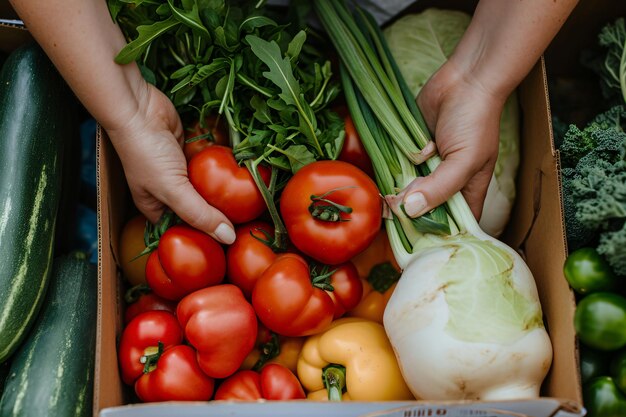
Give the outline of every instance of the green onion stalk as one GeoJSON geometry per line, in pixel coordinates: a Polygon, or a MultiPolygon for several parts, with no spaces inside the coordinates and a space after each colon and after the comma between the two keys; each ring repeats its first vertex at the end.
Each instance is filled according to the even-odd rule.
{"type": "Polygon", "coordinates": [[[341,0],[314,0],[315,9],[341,59],[341,78],[347,103],[357,131],[374,167],[377,185],[388,201],[392,214],[385,221],[392,248],[403,273],[385,311],[384,325],[406,382],[416,397],[429,400],[448,400],[471,399],[494,400],[537,397],[542,381],[549,369],[552,356],[551,344],[544,327],[537,290],[531,271],[516,251],[482,231],[462,195],[457,192],[443,205],[416,219],[410,218],[396,194],[416,178],[430,174],[441,162],[419,109],[396,64],[377,24],[371,16],[357,7],[352,13],[341,0]]]}

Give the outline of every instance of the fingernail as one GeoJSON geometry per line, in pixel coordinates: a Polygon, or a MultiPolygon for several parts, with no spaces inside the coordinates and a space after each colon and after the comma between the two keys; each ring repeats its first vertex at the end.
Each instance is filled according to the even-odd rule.
{"type": "Polygon", "coordinates": [[[235,241],[236,235],[234,230],[230,226],[225,223],[221,223],[215,230],[214,234],[220,241],[226,244],[231,244],[235,241]]]}
{"type": "Polygon", "coordinates": [[[417,217],[422,215],[426,208],[427,204],[425,198],[423,194],[419,192],[415,192],[407,196],[404,201],[404,209],[407,215],[411,217],[417,217]]]}

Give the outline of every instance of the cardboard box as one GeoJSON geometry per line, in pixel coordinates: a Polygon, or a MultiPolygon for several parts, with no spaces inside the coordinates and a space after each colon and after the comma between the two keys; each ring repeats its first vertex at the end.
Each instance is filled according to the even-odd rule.
{"type": "MultiPolygon", "coordinates": [[[[542,387],[543,398],[536,400],[492,403],[466,402],[439,404],[418,402],[386,403],[375,402],[333,404],[309,402],[235,403],[221,402],[148,404],[126,405],[125,390],[119,378],[116,356],[116,343],[121,331],[121,284],[118,263],[118,238],[124,222],[130,215],[130,201],[120,163],[107,137],[100,131],[98,135],[98,197],[100,240],[99,278],[100,290],[94,412],[102,417],[183,415],[276,416],[354,416],[375,415],[380,416],[499,415],[489,410],[510,410],[509,415],[546,416],[581,416],[581,388],[573,323],[574,297],[561,272],[566,253],[556,152],[552,140],[545,66],[541,59],[519,87],[519,96],[522,118],[522,149],[517,191],[518,195],[511,222],[503,238],[510,245],[523,253],[535,277],[554,351],[552,368],[542,387]]],[[[439,7],[467,8],[469,3],[456,1],[438,2],[439,7]]],[[[424,8],[433,4],[420,1],[416,7],[424,8]]]]}

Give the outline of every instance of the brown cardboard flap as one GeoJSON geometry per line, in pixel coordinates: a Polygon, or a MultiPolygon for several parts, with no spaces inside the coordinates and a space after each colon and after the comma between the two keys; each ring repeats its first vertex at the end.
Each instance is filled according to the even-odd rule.
{"type": "Polygon", "coordinates": [[[0,51],[7,53],[11,52],[21,45],[33,39],[30,34],[23,26],[19,26],[6,23],[0,23],[0,51]]]}
{"type": "Polygon", "coordinates": [[[543,387],[550,395],[582,402],[581,385],[576,362],[576,340],[573,319],[575,308],[574,296],[563,276],[562,269],[566,256],[566,247],[561,204],[559,175],[552,135],[544,63],[542,59],[530,73],[519,89],[523,123],[520,168],[517,181],[517,199],[508,228],[503,239],[513,247],[521,249],[536,280],[547,327],[553,344],[554,357],[552,367],[543,387]]]}
{"type": "Polygon", "coordinates": [[[112,242],[117,242],[117,234],[120,229],[125,206],[129,203],[123,197],[124,179],[119,160],[114,151],[110,142],[100,127],[98,127],[96,148],[97,156],[97,189],[98,223],[99,243],[98,248],[99,294],[97,332],[94,400],[93,404],[95,416],[103,408],[121,404],[124,402],[117,364],[117,339],[121,326],[120,316],[121,300],[120,294],[121,282],[112,249],[112,242]]]}

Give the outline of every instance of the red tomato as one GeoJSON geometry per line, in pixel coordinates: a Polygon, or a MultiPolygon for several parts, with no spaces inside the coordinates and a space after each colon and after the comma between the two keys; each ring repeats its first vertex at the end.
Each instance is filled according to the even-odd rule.
{"type": "Polygon", "coordinates": [[[325,264],[335,265],[347,261],[368,247],[376,236],[381,226],[382,204],[378,189],[373,181],[364,172],[352,165],[341,161],[319,161],[307,165],[298,171],[287,184],[282,194],[280,208],[290,238],[294,245],[304,253],[325,264]],[[331,203],[352,209],[350,213],[338,211],[331,203]]]}
{"type": "Polygon", "coordinates": [[[122,380],[127,384],[133,384],[143,373],[145,365],[141,361],[142,356],[155,352],[160,341],[166,351],[170,347],[182,344],[183,332],[178,321],[174,315],[165,311],[149,311],[138,315],[127,325],[122,334],[120,341],[118,357],[121,371],[122,380]]]}
{"type": "Polygon", "coordinates": [[[337,160],[347,162],[356,166],[365,172],[371,178],[376,178],[371,160],[368,155],[355,128],[354,124],[350,115],[346,113],[344,118],[345,128],[345,134],[343,146],[337,160]]]}
{"type": "Polygon", "coordinates": [[[127,324],[135,317],[141,313],[145,312],[158,310],[163,311],[167,311],[173,314],[176,309],[176,303],[170,300],[167,300],[151,292],[142,294],[131,304],[126,307],[124,318],[124,322],[127,324]]]}
{"type": "Polygon", "coordinates": [[[363,291],[363,285],[357,270],[350,261],[332,268],[336,271],[330,276],[330,284],[333,288],[333,291],[326,291],[334,303],[334,320],[340,317],[357,306],[361,299],[363,291]]]}
{"type": "Polygon", "coordinates": [[[214,380],[204,374],[198,365],[196,358],[196,353],[191,347],[184,345],[178,345],[165,350],[159,357],[155,368],[138,379],[135,385],[135,390],[139,398],[145,402],[170,401],[207,401],[212,397],[214,386],[214,380]]]}
{"type": "Polygon", "coordinates": [[[281,335],[294,337],[312,335],[325,329],[332,321],[335,307],[332,300],[324,290],[313,285],[311,279],[307,262],[300,255],[290,254],[282,254],[267,268],[257,282],[252,295],[252,303],[261,322],[271,330],[281,335]]]}
{"type": "Polygon", "coordinates": [[[203,232],[186,225],[178,225],[170,228],[160,237],[158,251],[158,259],[163,270],[159,270],[153,252],[148,260],[150,267],[146,266],[146,280],[156,294],[168,299],[176,300],[196,290],[221,283],[225,275],[226,263],[224,251],[220,244],[203,232]]]}
{"type": "Polygon", "coordinates": [[[201,127],[199,122],[195,123],[192,129],[186,130],[184,135],[185,141],[183,148],[183,151],[187,160],[190,161],[193,156],[205,148],[215,144],[225,146],[230,146],[230,141],[227,126],[218,115],[209,115],[205,120],[206,127],[201,127]],[[192,140],[197,137],[209,133],[213,136],[212,140],[207,138],[192,140]]]}
{"type": "Polygon", "coordinates": [[[258,373],[254,371],[247,370],[239,371],[224,381],[217,390],[215,397],[216,400],[257,400],[261,399],[274,400],[281,400],[304,399],[306,396],[302,387],[296,376],[287,368],[279,364],[268,364],[258,373]]]}
{"type": "Polygon", "coordinates": [[[256,282],[261,275],[274,260],[277,255],[270,247],[257,239],[265,239],[272,238],[274,231],[272,226],[264,222],[257,221],[245,224],[236,228],[236,239],[232,245],[228,247],[226,255],[227,263],[227,279],[232,283],[239,287],[248,299],[251,297],[252,291],[256,282]]]}
{"type": "MultiPolygon", "coordinates": [[[[221,211],[234,223],[244,223],[255,219],[267,209],[263,198],[247,168],[238,165],[230,148],[219,146],[209,146],[194,156],[189,163],[188,168],[189,178],[194,187],[207,202],[221,211]]],[[[259,166],[258,171],[265,184],[269,184],[271,172],[267,167],[259,166]]]]}
{"type": "Polygon", "coordinates": [[[177,317],[184,330],[185,338],[198,352],[198,362],[201,369],[209,376],[216,378],[224,378],[234,373],[241,365],[254,346],[257,335],[257,320],[252,306],[247,302],[242,293],[236,286],[229,284],[223,284],[202,289],[187,296],[180,301],[177,308],[177,317]]]}

